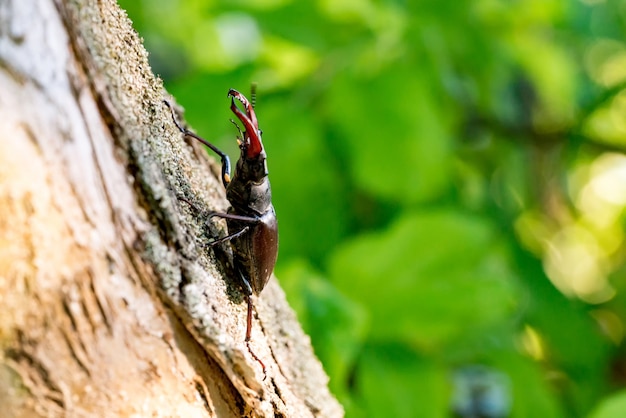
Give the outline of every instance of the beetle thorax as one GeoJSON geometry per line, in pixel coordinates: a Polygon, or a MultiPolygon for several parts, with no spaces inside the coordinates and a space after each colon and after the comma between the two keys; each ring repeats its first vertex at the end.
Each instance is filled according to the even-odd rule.
{"type": "Polygon", "coordinates": [[[242,156],[238,162],[234,176],[227,188],[227,198],[233,207],[238,213],[247,214],[253,212],[258,215],[262,215],[268,210],[271,205],[271,191],[266,163],[265,154],[263,153],[259,157],[253,160],[247,160],[242,156]]]}
{"type": "Polygon", "coordinates": [[[237,213],[244,214],[252,214],[261,215],[267,211],[271,205],[271,190],[269,180],[266,176],[259,184],[251,181],[245,183],[232,181],[227,188],[227,198],[237,213]]]}

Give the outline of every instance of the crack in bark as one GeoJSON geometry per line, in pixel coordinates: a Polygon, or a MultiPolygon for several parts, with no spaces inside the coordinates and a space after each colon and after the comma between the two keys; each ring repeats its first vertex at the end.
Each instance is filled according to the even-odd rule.
{"type": "Polygon", "coordinates": [[[37,344],[36,342],[27,340],[24,334],[20,332],[18,336],[19,347],[8,348],[5,352],[5,356],[12,362],[12,368],[20,377],[22,382],[27,390],[42,402],[40,406],[44,408],[51,401],[55,406],[57,411],[63,411],[66,406],[62,390],[52,379],[48,370],[32,350],[37,344]]]}

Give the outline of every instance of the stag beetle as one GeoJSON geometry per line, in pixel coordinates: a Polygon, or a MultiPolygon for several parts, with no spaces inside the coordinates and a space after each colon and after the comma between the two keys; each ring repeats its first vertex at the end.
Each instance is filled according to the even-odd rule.
{"type": "Polygon", "coordinates": [[[244,126],[244,131],[231,119],[239,131],[238,142],[241,153],[232,179],[230,160],[226,154],[209,142],[190,131],[180,126],[169,103],[165,101],[171,112],[174,123],[183,134],[196,139],[220,156],[222,165],[221,178],[226,191],[226,196],[231,206],[226,213],[210,212],[209,217],[226,218],[228,235],[210,242],[210,247],[229,241],[232,249],[234,270],[241,282],[247,301],[247,322],[245,342],[251,355],[260,363],[265,374],[265,366],[250,348],[253,303],[252,295],[259,295],[267,283],[271,275],[277,258],[278,248],[278,229],[275,211],[271,201],[271,192],[266,161],[266,155],[261,139],[262,132],[259,128],[254,106],[255,91],[253,86],[252,97],[252,104],[243,94],[231,88],[226,96],[231,98],[230,109],[244,126]],[[245,113],[235,104],[235,99],[241,103],[245,109],[245,113]]]}

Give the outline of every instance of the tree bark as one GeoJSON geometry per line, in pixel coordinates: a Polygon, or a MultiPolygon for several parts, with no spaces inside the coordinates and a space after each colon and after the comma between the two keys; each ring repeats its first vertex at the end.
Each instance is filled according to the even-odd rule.
{"type": "Polygon", "coordinates": [[[223,221],[207,221],[206,212],[229,207],[216,173],[220,170],[200,146],[183,141],[162,101],[167,96],[160,81],[151,73],[146,53],[126,16],[113,0],[0,0],[0,417],[175,416],[268,416],[343,416],[342,408],[327,390],[327,377],[274,277],[256,300],[252,347],[267,367],[266,376],[244,344],[246,307],[239,286],[229,272],[229,252],[208,250],[202,243],[225,231],[223,221]],[[192,201],[199,211],[183,201],[192,201]]]}

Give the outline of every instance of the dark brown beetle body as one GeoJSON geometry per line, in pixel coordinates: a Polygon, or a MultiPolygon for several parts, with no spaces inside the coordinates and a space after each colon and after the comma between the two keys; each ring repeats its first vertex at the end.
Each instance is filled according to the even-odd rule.
{"type": "Polygon", "coordinates": [[[236,167],[235,175],[227,185],[226,197],[233,207],[227,212],[249,219],[237,219],[227,218],[228,229],[230,233],[248,228],[247,232],[233,238],[231,242],[235,258],[235,267],[248,282],[252,292],[258,295],[264,288],[271,275],[276,261],[278,248],[278,232],[275,212],[271,200],[271,192],[266,161],[266,155],[261,140],[261,133],[252,105],[241,93],[231,89],[228,94],[232,98],[231,109],[244,125],[245,129],[242,133],[243,138],[240,142],[241,155],[236,167]],[[246,110],[246,115],[234,103],[235,98],[243,104],[246,110]]]}
{"type": "Polygon", "coordinates": [[[174,122],[181,132],[198,140],[210,148],[220,156],[222,163],[222,181],[226,189],[226,196],[231,205],[227,213],[211,213],[210,217],[226,218],[229,234],[225,237],[214,240],[210,246],[229,241],[233,252],[233,263],[236,273],[241,281],[248,303],[246,341],[250,353],[262,366],[265,373],[265,366],[249,347],[252,321],[252,294],[258,295],[266,285],[273,271],[278,251],[278,230],[276,216],[271,200],[271,192],[266,161],[266,155],[261,139],[261,131],[252,104],[238,91],[230,89],[227,96],[231,98],[231,109],[244,126],[244,131],[238,128],[241,136],[238,140],[241,153],[234,175],[231,180],[229,157],[209,142],[180,126],[171,111],[174,122]],[[245,109],[245,113],[236,105],[235,99],[242,103],[245,109]]]}

